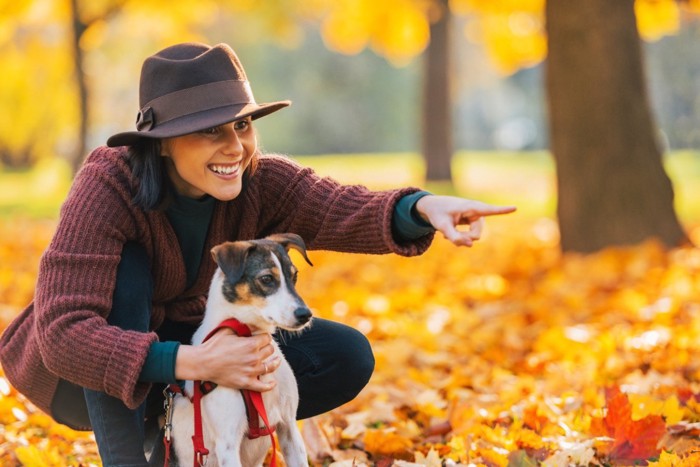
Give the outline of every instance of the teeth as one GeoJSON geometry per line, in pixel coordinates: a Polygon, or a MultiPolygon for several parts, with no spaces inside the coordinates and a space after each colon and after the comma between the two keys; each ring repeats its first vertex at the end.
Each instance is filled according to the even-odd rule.
{"type": "Polygon", "coordinates": [[[234,173],[238,168],[240,164],[235,164],[237,165],[230,166],[226,166],[214,165],[210,166],[213,171],[220,174],[227,175],[234,173]]]}

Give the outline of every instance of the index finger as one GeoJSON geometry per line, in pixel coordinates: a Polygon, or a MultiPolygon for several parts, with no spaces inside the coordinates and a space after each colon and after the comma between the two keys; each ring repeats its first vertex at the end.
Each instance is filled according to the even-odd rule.
{"type": "Polygon", "coordinates": [[[480,205],[472,208],[473,215],[482,216],[501,215],[511,213],[517,210],[517,206],[498,206],[480,203],[480,205]]]}

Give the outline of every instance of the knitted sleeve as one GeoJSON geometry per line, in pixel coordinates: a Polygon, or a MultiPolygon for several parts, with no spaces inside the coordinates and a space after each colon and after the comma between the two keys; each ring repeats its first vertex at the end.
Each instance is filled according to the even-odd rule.
{"type": "Polygon", "coordinates": [[[392,253],[408,256],[420,255],[429,247],[434,235],[430,233],[418,239],[396,239],[392,233],[392,218],[396,204],[403,196],[420,191],[417,187],[383,191],[372,191],[361,185],[342,185],[329,177],[320,177],[310,169],[303,167],[283,156],[267,155],[260,158],[258,169],[252,179],[252,189],[260,193],[262,207],[261,220],[264,234],[275,232],[295,232],[303,237],[310,249],[322,249],[346,252],[375,254],[392,253]]]}
{"type": "Polygon", "coordinates": [[[56,375],[84,387],[105,392],[122,400],[130,407],[135,408],[146,396],[150,385],[136,381],[151,344],[158,339],[155,334],[127,331],[108,325],[105,318],[109,314],[122,247],[128,238],[135,238],[136,224],[130,209],[130,193],[126,170],[110,170],[113,166],[125,163],[105,148],[100,148],[90,156],[77,176],[62,209],[56,233],[41,260],[35,299],[36,327],[41,355],[47,368],[56,375]]]}

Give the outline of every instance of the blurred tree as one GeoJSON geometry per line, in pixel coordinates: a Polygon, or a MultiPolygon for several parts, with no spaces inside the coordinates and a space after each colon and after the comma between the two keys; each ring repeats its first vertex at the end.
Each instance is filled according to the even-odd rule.
{"type": "Polygon", "coordinates": [[[77,90],[77,101],[79,109],[78,137],[76,147],[69,159],[73,172],[77,171],[87,151],[87,142],[91,113],[90,87],[89,87],[85,69],[85,60],[84,45],[80,45],[84,40],[84,36],[90,27],[96,28],[103,24],[112,16],[117,14],[123,7],[127,0],[121,0],[82,2],[78,0],[69,0],[72,31],[70,42],[74,60],[74,73],[77,90]]]}
{"type": "Polygon", "coordinates": [[[416,56],[423,54],[423,79],[421,120],[422,150],[426,165],[428,180],[451,181],[451,171],[450,164],[453,151],[452,98],[452,85],[450,81],[453,73],[450,40],[451,11],[448,0],[387,0],[380,2],[369,0],[316,0],[316,19],[321,22],[321,31],[326,45],[332,50],[347,54],[356,54],[368,47],[397,66],[405,65],[416,56]]]}
{"type": "Polygon", "coordinates": [[[422,151],[426,164],[426,176],[428,180],[452,182],[451,161],[453,151],[452,96],[453,86],[451,78],[453,74],[452,66],[451,33],[451,14],[447,0],[439,0],[432,9],[434,18],[430,21],[430,41],[424,53],[423,62],[423,86],[422,131],[422,151]]]}
{"type": "Polygon", "coordinates": [[[634,0],[588,0],[584,2],[571,2],[567,0],[547,0],[546,11],[548,40],[547,83],[550,129],[550,146],[556,161],[558,196],[558,213],[562,249],[589,252],[611,245],[633,244],[655,236],[668,246],[675,246],[687,239],[674,211],[672,185],[663,168],[657,130],[653,122],[647,94],[638,29],[635,21],[634,0]]]}

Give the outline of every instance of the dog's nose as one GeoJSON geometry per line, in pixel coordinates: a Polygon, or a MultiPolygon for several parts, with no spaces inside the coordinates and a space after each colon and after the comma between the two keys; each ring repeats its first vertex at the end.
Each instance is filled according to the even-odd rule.
{"type": "Polygon", "coordinates": [[[311,312],[308,308],[304,307],[299,307],[294,311],[294,315],[296,319],[299,324],[304,324],[310,320],[312,316],[311,312]]]}

